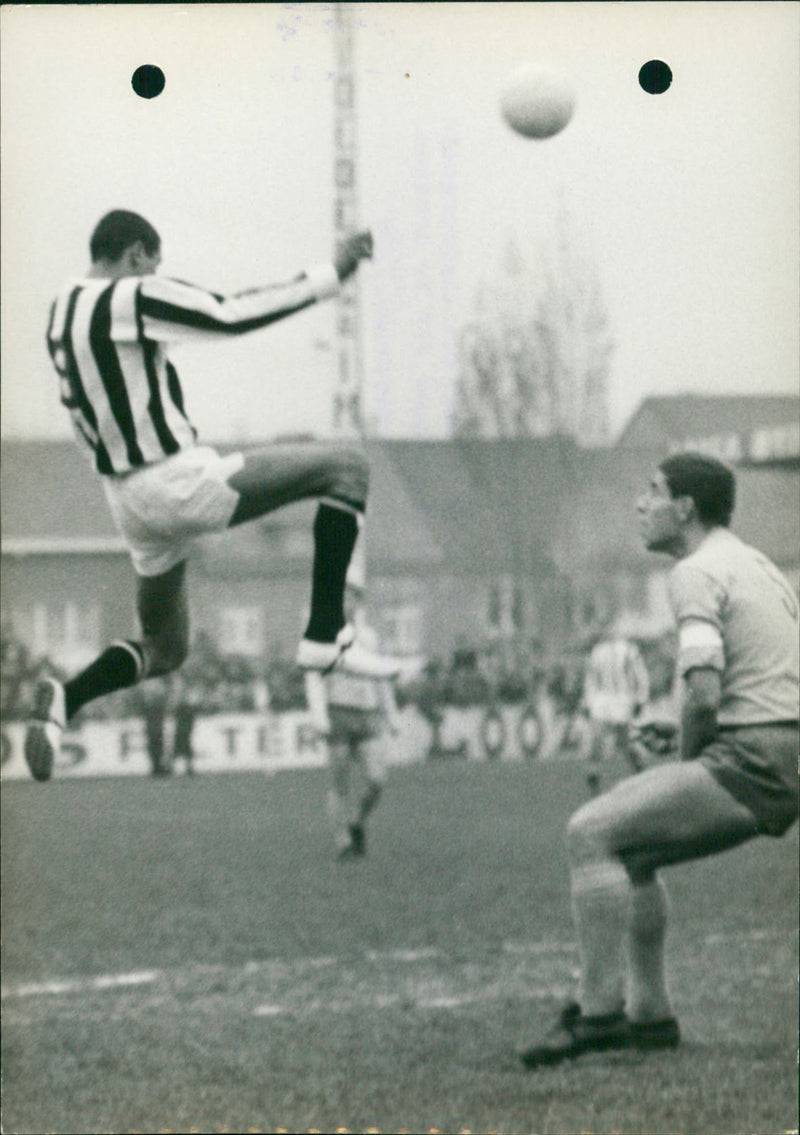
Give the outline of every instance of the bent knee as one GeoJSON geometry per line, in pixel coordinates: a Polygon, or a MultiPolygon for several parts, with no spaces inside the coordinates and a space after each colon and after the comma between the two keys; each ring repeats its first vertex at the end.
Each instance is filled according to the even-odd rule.
{"type": "Polygon", "coordinates": [[[335,449],[331,456],[329,480],[329,491],[331,496],[342,499],[349,503],[361,506],[366,503],[369,487],[369,465],[366,452],[360,448],[349,446],[335,449]]]}
{"type": "Polygon", "coordinates": [[[169,640],[157,639],[145,640],[143,645],[146,661],[146,671],[148,677],[157,677],[166,675],[179,668],[186,659],[189,649],[188,637],[178,636],[169,640]]]}
{"type": "Polygon", "coordinates": [[[602,815],[591,801],[577,810],[569,819],[566,831],[567,846],[570,862],[575,863],[606,856],[614,853],[610,836],[610,827],[603,822],[602,815]]]}

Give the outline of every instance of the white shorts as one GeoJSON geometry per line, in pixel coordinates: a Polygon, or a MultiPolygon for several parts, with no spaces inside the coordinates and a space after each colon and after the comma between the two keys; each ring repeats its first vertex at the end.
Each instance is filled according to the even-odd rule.
{"type": "Polygon", "coordinates": [[[381,711],[366,711],[349,707],[328,706],[330,724],[329,747],[334,760],[361,760],[368,780],[382,785],[386,779],[388,757],[385,719],[381,711]]]}
{"type": "Polygon", "coordinates": [[[239,494],[227,484],[228,479],[243,467],[244,458],[241,452],[222,457],[211,447],[195,446],[183,450],[159,462],[120,476],[102,477],[103,486],[114,521],[127,545],[137,574],[147,577],[161,575],[186,559],[197,535],[227,529],[239,500],[239,494]]]}

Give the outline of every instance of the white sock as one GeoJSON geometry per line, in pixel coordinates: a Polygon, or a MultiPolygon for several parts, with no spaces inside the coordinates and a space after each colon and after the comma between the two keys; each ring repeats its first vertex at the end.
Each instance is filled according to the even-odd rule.
{"type": "Polygon", "coordinates": [[[659,1020],[673,1016],[666,983],[664,948],[667,922],[667,898],[665,889],[659,877],[654,876],[651,882],[632,886],[632,915],[627,944],[628,970],[628,985],[626,1001],[628,1015],[634,1020],[659,1020]]]}
{"type": "Polygon", "coordinates": [[[623,1006],[623,944],[630,918],[631,884],[625,868],[613,859],[592,862],[572,868],[571,887],[574,918],[581,955],[581,978],[578,1001],[585,1016],[604,1016],[621,1010],[623,1006]]]}

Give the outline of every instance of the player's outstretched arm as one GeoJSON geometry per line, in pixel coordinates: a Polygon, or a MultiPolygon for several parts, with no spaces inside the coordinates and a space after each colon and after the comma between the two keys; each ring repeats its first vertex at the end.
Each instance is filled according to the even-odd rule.
{"type": "MultiPolygon", "coordinates": [[[[258,330],[337,294],[341,283],[355,272],[361,260],[372,256],[372,236],[367,230],[347,236],[337,247],[332,262],[309,268],[292,281],[254,288],[225,297],[181,281],[155,275],[133,281],[130,286],[138,288],[138,310],[147,338],[164,342],[171,342],[226,337],[258,330]]],[[[112,329],[112,337],[120,339],[134,337],[136,328],[121,325],[112,329]]]]}

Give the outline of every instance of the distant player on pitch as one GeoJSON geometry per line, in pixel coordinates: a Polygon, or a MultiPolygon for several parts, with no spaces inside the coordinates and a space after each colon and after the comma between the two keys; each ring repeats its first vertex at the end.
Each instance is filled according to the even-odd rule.
{"type": "Polygon", "coordinates": [[[638,648],[634,642],[621,637],[611,637],[595,643],[587,662],[584,687],[584,703],[591,725],[591,739],[587,783],[591,794],[597,794],[600,787],[600,765],[609,752],[626,756],[634,771],[641,771],[643,766],[635,750],[629,744],[630,728],[649,699],[650,687],[648,673],[638,648]]]}
{"type": "MultiPolygon", "coordinates": [[[[339,244],[332,262],[306,270],[291,282],[255,288],[227,298],[180,281],[155,275],[161,259],[161,239],[151,224],[138,214],[116,209],[100,220],[90,240],[91,266],[85,275],[66,282],[51,308],[47,345],[60,380],[62,401],[72,416],[75,432],[101,479],[112,516],[129,549],[137,577],[137,605],[142,638],[112,643],[89,667],[63,685],[51,678],[39,683],[23,751],[36,780],[49,779],[66,722],[87,702],[144,679],[170,673],[183,663],[189,646],[189,621],[185,579],[186,560],[194,539],[203,533],[224,530],[301,499],[316,498],[310,616],[296,659],[302,669],[340,668],[373,675],[391,672],[392,666],[354,641],[354,630],[346,625],[343,607],[345,578],[368,493],[368,466],[361,447],[320,444],[277,446],[224,456],[201,444],[187,415],[181,385],[167,350],[172,343],[217,340],[257,330],[332,296],[373,250],[369,232],[356,233],[339,244]]],[[[268,411],[270,375],[265,376],[264,405],[268,411]]]]}
{"type": "MultiPolygon", "coordinates": [[[[388,678],[358,676],[334,669],[328,674],[308,671],[305,677],[307,700],[317,732],[328,741],[330,784],[327,805],[335,847],[340,859],[357,858],[366,855],[366,821],[380,799],[386,779],[387,746],[398,731],[399,717],[392,681],[388,678]]],[[[363,579],[357,571],[348,576],[345,608],[348,621],[356,629],[356,640],[365,643],[371,651],[377,646],[376,636],[365,620],[363,579]]]]}
{"type": "Polygon", "coordinates": [[[728,531],[735,495],[734,475],[724,464],[696,453],[669,456],[658,468],[638,505],[643,540],[650,551],[668,553],[677,561],[669,578],[669,593],[678,629],[678,667],[682,682],[680,760],[631,776],[580,808],[570,819],[567,831],[574,919],[580,948],[581,975],[578,999],[564,1007],[551,1033],[521,1055],[528,1068],[551,1065],[589,1051],[631,1047],[641,1050],[674,1047],[681,1036],[668,991],[665,969],[666,900],[658,869],[729,849],[760,835],[779,837],[791,827],[798,813],[798,603],[795,595],[776,565],[728,531]]]}

